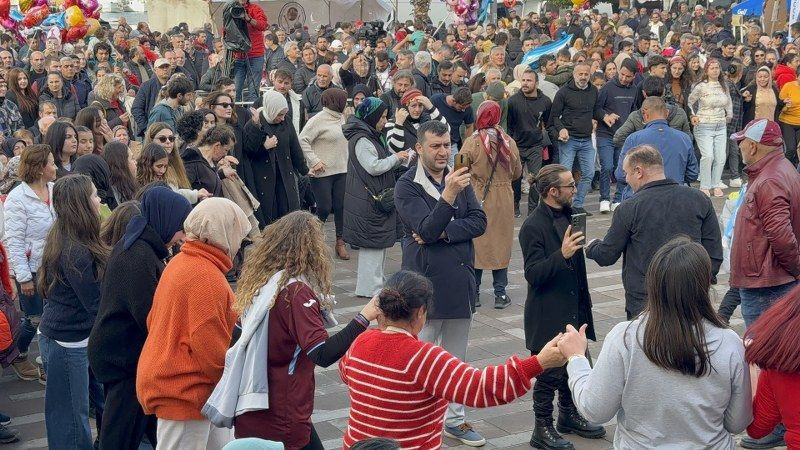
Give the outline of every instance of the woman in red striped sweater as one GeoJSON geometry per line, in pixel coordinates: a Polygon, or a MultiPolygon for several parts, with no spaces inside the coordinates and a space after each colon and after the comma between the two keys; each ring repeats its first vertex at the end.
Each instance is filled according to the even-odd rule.
{"type": "Polygon", "coordinates": [[[444,413],[450,401],[473,407],[488,407],[507,403],[524,394],[531,388],[531,380],[545,369],[564,365],[565,361],[556,348],[557,337],[549,342],[538,355],[523,359],[512,355],[505,364],[479,370],[457,359],[439,346],[418,340],[417,335],[425,324],[429,305],[433,295],[432,285],[428,279],[414,272],[400,271],[392,276],[378,296],[378,303],[385,319],[381,330],[374,329],[365,332],[356,339],[340,362],[340,370],[343,381],[348,385],[351,403],[348,427],[344,437],[344,449],[348,449],[357,441],[374,437],[394,438],[402,448],[440,449],[444,413]]]}

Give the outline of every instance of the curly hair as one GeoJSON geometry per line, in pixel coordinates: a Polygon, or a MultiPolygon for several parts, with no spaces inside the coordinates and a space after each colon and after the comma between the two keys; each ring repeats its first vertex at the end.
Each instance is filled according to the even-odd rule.
{"type": "Polygon", "coordinates": [[[324,307],[332,307],[329,297],[332,285],[332,260],[325,241],[323,223],[314,215],[306,211],[295,211],[286,215],[265,228],[261,237],[248,253],[243,266],[242,273],[237,286],[234,310],[240,314],[249,308],[258,292],[277,272],[284,270],[279,283],[279,291],[284,287],[289,279],[303,277],[317,293],[323,295],[319,303],[324,307]]]}
{"type": "Polygon", "coordinates": [[[112,73],[108,73],[96,83],[94,91],[97,97],[106,101],[111,101],[114,94],[115,88],[116,86],[121,85],[125,86],[125,81],[120,75],[112,73]]]}

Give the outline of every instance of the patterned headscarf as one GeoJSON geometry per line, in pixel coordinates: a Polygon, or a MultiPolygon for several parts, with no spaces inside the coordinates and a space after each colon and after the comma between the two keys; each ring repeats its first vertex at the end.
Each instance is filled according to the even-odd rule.
{"type": "Polygon", "coordinates": [[[384,111],[388,109],[383,101],[375,97],[367,97],[355,110],[355,117],[362,120],[372,127],[376,129],[377,124],[380,120],[384,111]]]}
{"type": "Polygon", "coordinates": [[[496,142],[500,164],[502,164],[504,168],[509,169],[510,165],[510,143],[508,137],[503,131],[499,125],[501,114],[501,108],[497,102],[490,100],[486,100],[478,106],[476,124],[476,132],[490,161],[494,161],[494,157],[492,150],[492,141],[496,142]]]}

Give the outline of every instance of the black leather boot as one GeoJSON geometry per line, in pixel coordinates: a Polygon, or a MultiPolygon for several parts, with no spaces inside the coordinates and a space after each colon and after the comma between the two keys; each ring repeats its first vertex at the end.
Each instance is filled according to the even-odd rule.
{"type": "Polygon", "coordinates": [[[535,427],[529,443],[532,447],[547,450],[575,450],[575,447],[558,433],[554,427],[552,421],[544,421],[536,420],[535,427]]]}
{"type": "Polygon", "coordinates": [[[604,427],[592,424],[579,414],[576,409],[560,410],[556,429],[561,433],[573,433],[579,436],[590,439],[598,439],[603,437],[606,433],[604,427]]]}

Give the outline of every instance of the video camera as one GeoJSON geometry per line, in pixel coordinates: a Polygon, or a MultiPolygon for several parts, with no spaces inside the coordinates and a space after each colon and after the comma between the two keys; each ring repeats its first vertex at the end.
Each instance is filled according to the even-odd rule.
{"type": "Polygon", "coordinates": [[[363,26],[356,31],[356,39],[360,40],[363,39],[369,42],[370,46],[374,48],[378,39],[386,36],[386,31],[383,29],[384,25],[384,21],[375,21],[365,22],[363,26]]]}

